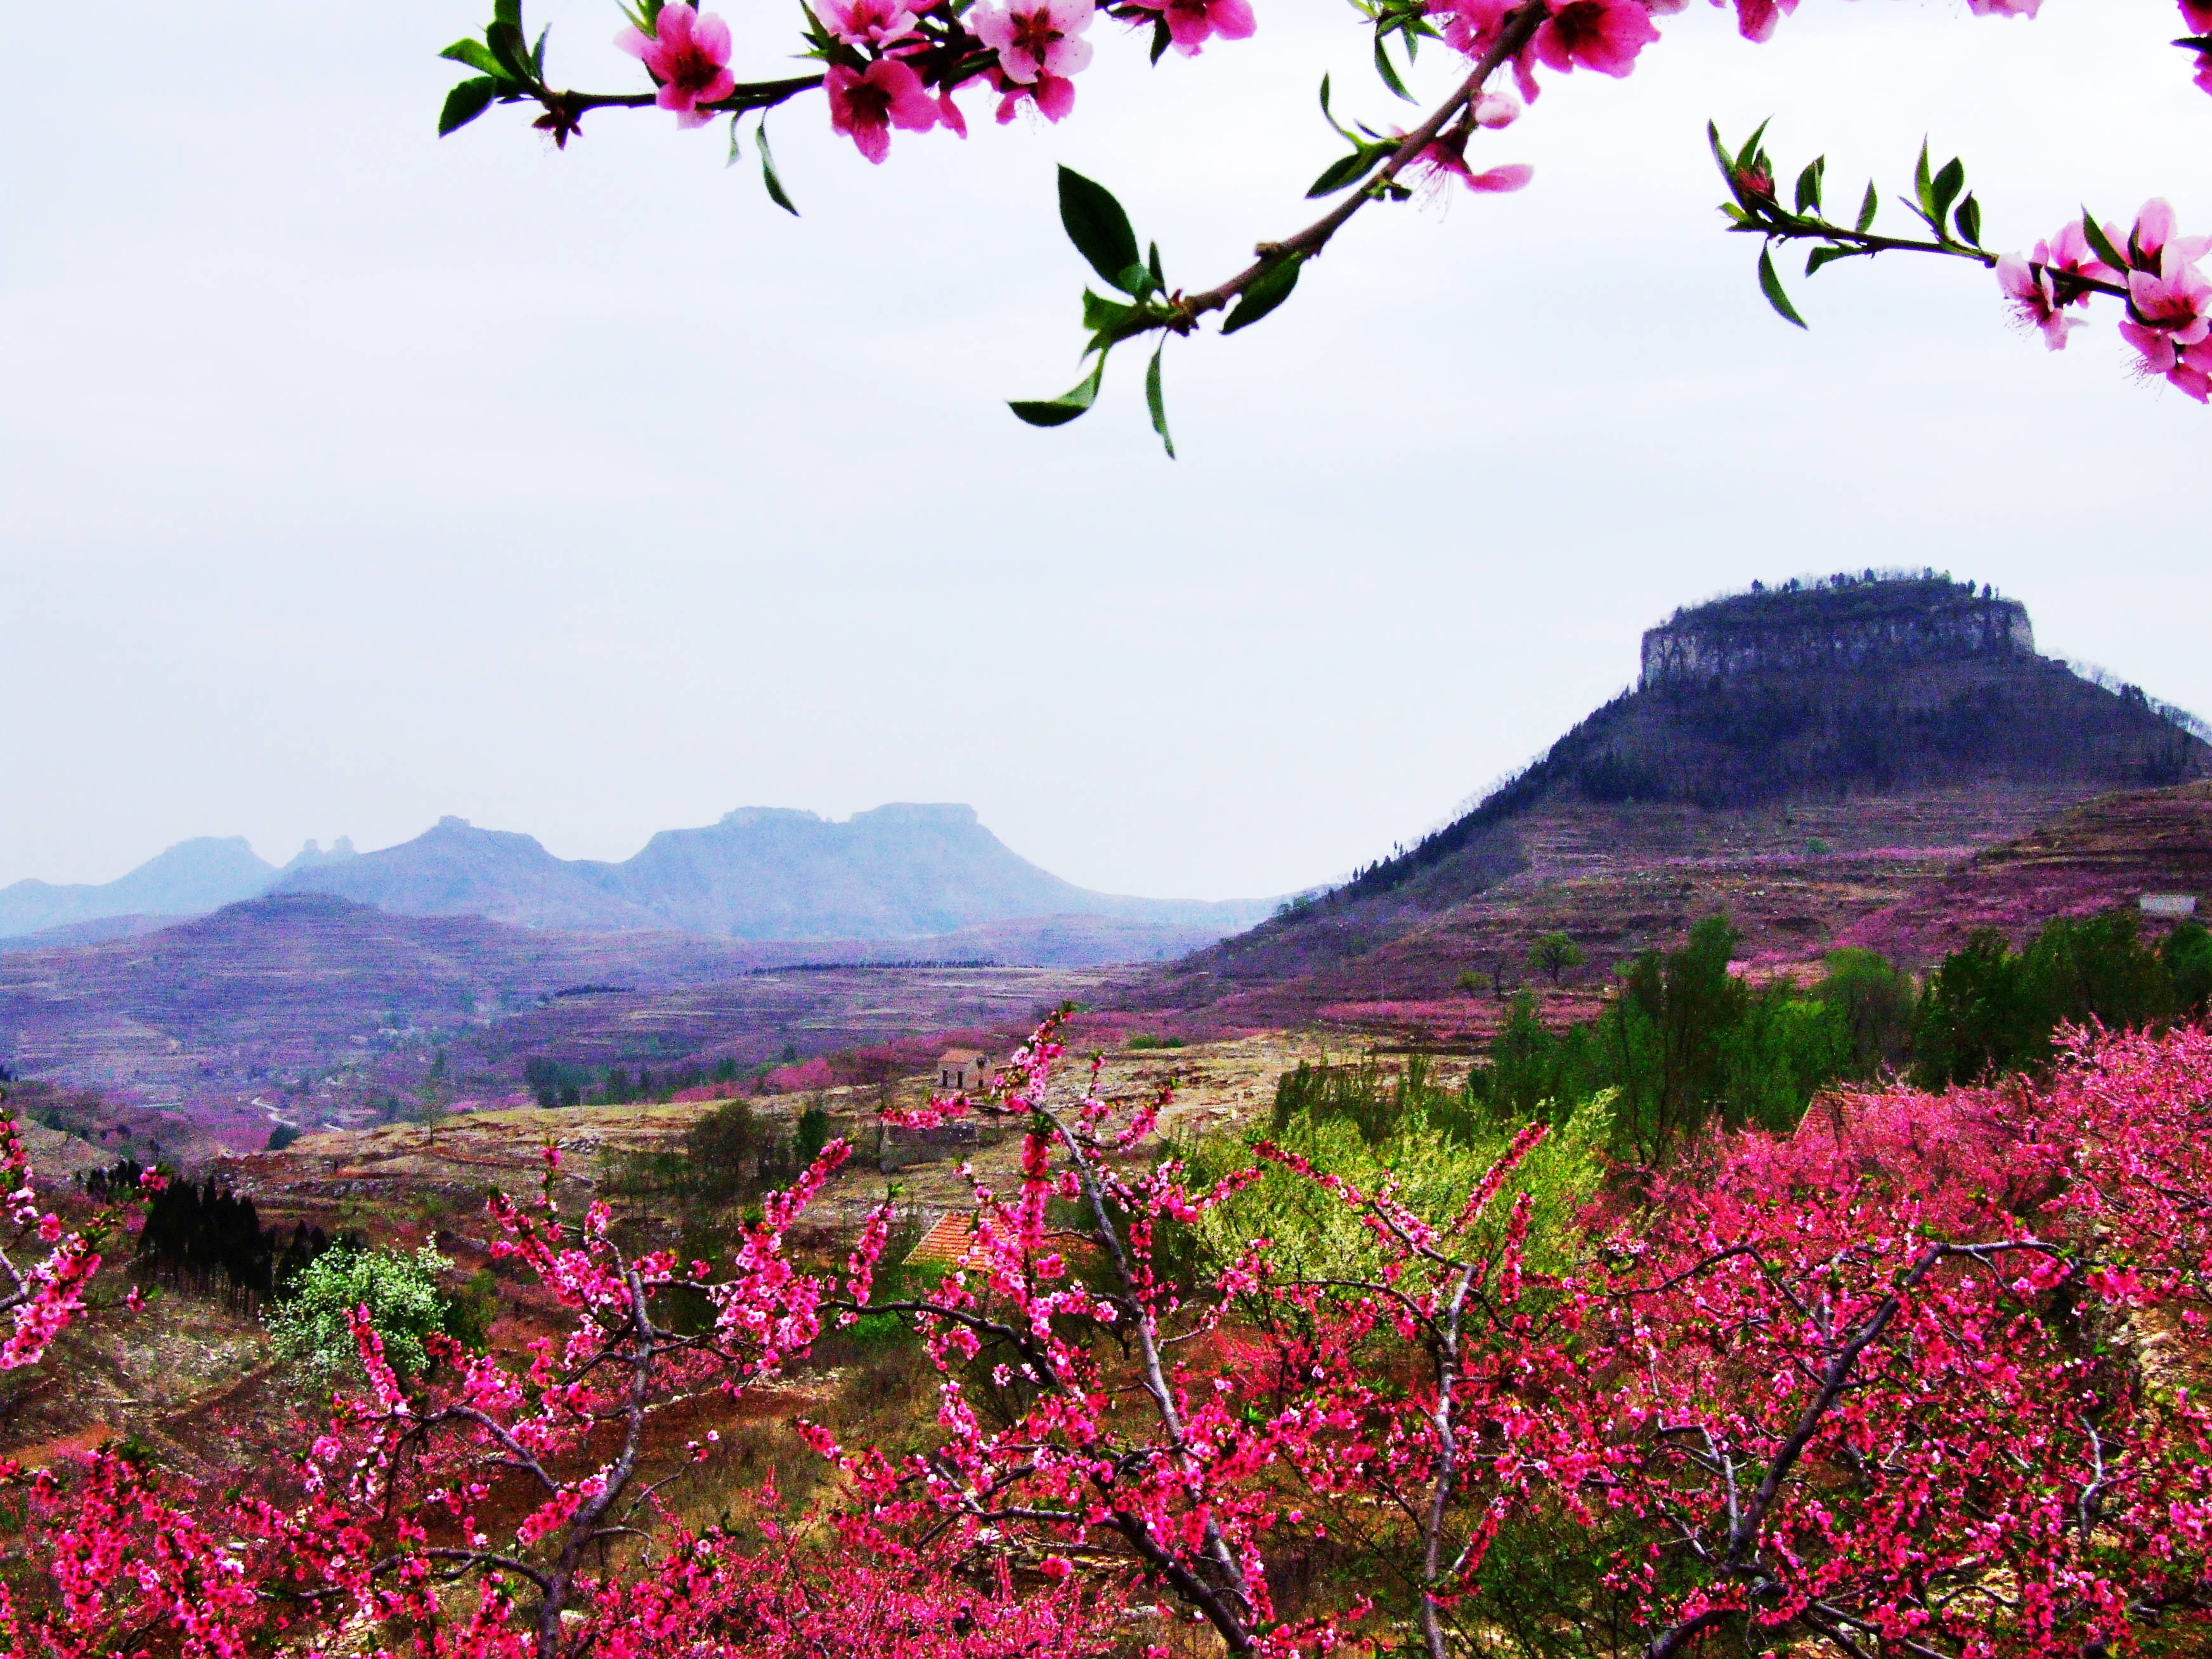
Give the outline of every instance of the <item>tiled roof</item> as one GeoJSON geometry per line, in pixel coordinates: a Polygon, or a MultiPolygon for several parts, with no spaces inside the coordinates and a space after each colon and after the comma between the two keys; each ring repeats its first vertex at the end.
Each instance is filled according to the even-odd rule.
{"type": "Polygon", "coordinates": [[[950,1212],[938,1220],[904,1259],[910,1264],[940,1264],[955,1268],[981,1264],[981,1254],[975,1247],[972,1216],[950,1212]]]}

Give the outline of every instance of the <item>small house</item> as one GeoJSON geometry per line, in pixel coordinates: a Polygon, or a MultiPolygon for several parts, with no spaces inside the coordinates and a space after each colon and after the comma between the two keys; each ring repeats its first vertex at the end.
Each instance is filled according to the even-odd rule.
{"type": "Polygon", "coordinates": [[[987,1087],[991,1074],[988,1054],[970,1048],[948,1049],[939,1058],[937,1087],[940,1091],[960,1092],[987,1087]]]}

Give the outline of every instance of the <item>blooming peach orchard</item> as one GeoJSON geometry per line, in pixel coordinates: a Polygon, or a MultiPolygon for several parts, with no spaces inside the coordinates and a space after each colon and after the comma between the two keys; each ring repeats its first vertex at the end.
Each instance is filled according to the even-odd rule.
{"type": "MultiPolygon", "coordinates": [[[[974,1192],[975,1251],[936,1291],[886,1299],[873,1293],[890,1215],[872,1214],[838,1274],[797,1267],[786,1235],[852,1149],[841,1141],[738,1233],[725,1263],[620,1252],[601,1205],[572,1224],[543,1198],[489,1200],[501,1253],[534,1272],[570,1316],[518,1369],[445,1342],[432,1375],[402,1383],[363,1309],[354,1331],[369,1387],[303,1449],[289,1498],[195,1490],[118,1450],[3,1482],[16,1537],[0,1566],[0,1628],[11,1658],[404,1653],[435,1659],[1164,1654],[1158,1619],[1189,1619],[1231,1655],[1488,1650],[1528,1614],[1575,1654],[1814,1653],[1991,1659],[2202,1652],[2212,1631],[2212,1415],[2200,1401],[2212,1273],[2212,1036],[2075,1034],[2050,1078],[1930,1095],[1901,1088],[1824,1099],[1794,1135],[1725,1138],[1673,1170],[1620,1172],[1565,1243],[1533,1239],[1531,1172],[1548,1152],[1541,1125],[1518,1133],[1472,1188],[1428,1214],[1265,1141],[1251,1166],[1194,1186],[1178,1161],[1141,1155],[1165,1095],[1121,1107],[1054,1080],[1061,1046],[1048,1021],[982,1096],[940,1097],[901,1120],[921,1126],[981,1112],[1024,1132],[1018,1184],[974,1192]],[[799,1515],[764,1486],[756,1538],[683,1525],[665,1498],[690,1465],[648,1452],[647,1425],[708,1389],[740,1393],[805,1353],[826,1321],[911,1321],[939,1372],[936,1421],[884,1449],[797,1425],[833,1470],[830,1501],[799,1515]],[[1263,1233],[1200,1276],[1176,1243],[1273,1178],[1360,1224],[1364,1266],[1292,1268],[1263,1233]],[[1336,1559],[1288,1607],[1293,1566],[1336,1559]]],[[[65,1321],[21,1304],[12,1363],[28,1363],[65,1321]]]]}
{"type": "MultiPolygon", "coordinates": [[[[529,42],[519,0],[498,0],[483,38],[459,40],[444,53],[479,72],[452,89],[439,118],[441,135],[474,120],[496,102],[536,106],[536,125],[564,147],[591,111],[655,106],[691,129],[727,114],[732,161],[750,115],[769,196],[796,213],[768,144],[766,111],[819,89],[830,125],[873,164],[887,161],[894,133],[967,135],[962,95],[979,87],[1001,124],[1025,112],[1054,124],[1072,115],[1103,15],[1139,40],[1155,64],[1169,51],[1193,58],[1253,36],[1259,23],[1250,0],[823,0],[800,11],[802,57],[820,62],[818,73],[741,83],[729,68],[734,41],[727,21],[677,0],[642,0],[614,44],[643,64],[652,89],[607,94],[556,89],[547,78],[545,34],[529,42]]],[[[1438,42],[1469,65],[1453,92],[1411,131],[1341,125],[1322,82],[1322,117],[1348,149],[1321,172],[1308,196],[1343,199],[1294,234],[1256,244],[1254,263],[1222,283],[1194,291],[1169,283],[1157,243],[1142,251],[1123,207],[1102,185],[1061,168],[1059,204],[1066,233],[1115,296],[1085,293],[1086,377],[1061,398],[1011,404],[1023,421],[1046,427],[1073,421],[1093,405],[1115,346],[1158,335],[1145,381],[1151,421],[1172,456],[1161,378],[1166,337],[1192,335],[1209,313],[1224,312],[1223,334],[1255,324],[1289,297],[1302,272],[1352,216],[1373,202],[1406,200],[1425,185],[1492,193],[1527,187],[1533,169],[1508,159],[1478,164],[1469,151],[1520,118],[1540,95],[1543,76],[1586,71],[1624,78],[1662,34],[1655,20],[1684,12],[1691,0],[1352,0],[1372,40],[1374,68],[1389,92],[1410,101],[1393,50],[1411,60],[1424,41],[1438,42]],[[1518,95],[1492,84],[1509,71],[1518,95]]],[[[2100,295],[2120,301],[2123,334],[2142,368],[2201,403],[2212,401],[2212,285],[2199,268],[2209,239],[2176,233],[2167,204],[2153,199],[2128,229],[2085,213],[2023,255],[1986,246],[1980,207],[1957,160],[1933,170],[1924,148],[1906,208],[1917,222],[1909,235],[1875,231],[1881,196],[1872,182],[1849,222],[1826,216],[1824,159],[1802,169],[1786,209],[1759,133],[1732,149],[1714,132],[1713,147],[1732,198],[1723,208],[1735,230],[1760,237],[1759,287],[1782,317],[1803,326],[1773,262],[1777,244],[1808,243],[1805,276],[1839,259],[1910,252],[1967,259],[1993,269],[2010,307],[2057,350],[2100,295]]],[[[2197,85],[2212,94],[2212,0],[2178,0],[2197,85]]],[[[1742,36],[1765,42],[1799,0],[1711,0],[1733,8],[1742,36]]],[[[1966,0],[1973,15],[2033,19],[2045,0],[1966,0]]]]}

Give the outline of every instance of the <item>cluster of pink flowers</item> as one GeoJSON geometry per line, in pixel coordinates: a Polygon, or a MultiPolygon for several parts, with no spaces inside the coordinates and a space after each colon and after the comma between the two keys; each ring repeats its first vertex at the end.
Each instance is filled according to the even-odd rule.
{"type": "Polygon", "coordinates": [[[67,1231],[57,1213],[40,1210],[32,1166],[11,1112],[0,1109],[0,1201],[17,1245],[33,1237],[47,1250],[42,1259],[21,1266],[6,1249],[0,1249],[0,1314],[8,1319],[7,1334],[0,1340],[0,1372],[37,1364],[55,1339],[83,1312],[82,1292],[101,1264],[97,1242],[125,1223],[128,1212],[165,1186],[167,1178],[155,1170],[143,1171],[138,1193],[96,1213],[84,1228],[67,1231]]]}
{"type": "Polygon", "coordinates": [[[716,15],[700,15],[683,0],[672,0],[660,9],[653,35],[628,26],[615,37],[616,46],[642,61],[658,82],[657,106],[677,113],[680,128],[696,128],[713,118],[702,106],[731,96],[737,82],[727,66],[733,44],[726,22],[716,15]]]}
{"type": "Polygon", "coordinates": [[[1027,1126],[1016,1191],[974,1188],[975,1252],[939,1289],[898,1302],[871,1299],[889,1212],[865,1227],[837,1290],[792,1267],[782,1239],[850,1149],[838,1146],[743,1231],[711,1330],[680,1335],[654,1305],[698,1284],[665,1250],[624,1258],[596,1208],[572,1237],[546,1196],[535,1214],[495,1201],[506,1241],[572,1311],[566,1340],[538,1339],[526,1374],[434,1338],[441,1370],[402,1387],[363,1313],[352,1322],[372,1390],[342,1405],[309,1461],[350,1471],[291,1506],[196,1492],[103,1454],[63,1474],[0,1474],[21,1495],[21,1548],[52,1592],[0,1607],[8,1659],[96,1659],[124,1649],[221,1656],[313,1648],[319,1634],[382,1626],[427,1659],[550,1659],[570,1650],[646,1659],[743,1650],[764,1659],[990,1659],[1109,1652],[1121,1642],[1127,1565],[1213,1630],[1227,1652],[1289,1659],[1374,1633],[1358,1594],[1285,1622],[1273,1601],[1280,1549],[1309,1547],[1342,1511],[1409,1594],[1422,1648],[1450,1652],[1495,1622],[1483,1569],[1509,1524],[1587,1528],[1605,1537],[1601,1588],[1646,1655],[1686,1655],[1730,1627],[1754,1650],[1810,1646],[2032,1659],[2136,1651],[2152,1624],[2177,1652],[2203,1641],[2212,1565],[2212,1416],[2189,1389],[2212,1330],[2212,1035],[2073,1036],[2049,1080],[1930,1095],[1900,1088],[1823,1099],[1793,1135],[1723,1138],[1614,1190],[1571,1237],[1532,1243],[1536,1202],[1522,1179],[1547,1132],[1531,1125],[1443,1218],[1263,1141],[1252,1167],[1194,1188],[1176,1160],[1133,1156],[1165,1097],[1117,1107],[1089,1076],[1062,1087],[1059,1021],[1042,1025],[983,1097],[944,1097],[898,1120],[927,1124],[978,1112],[1027,1126]],[[824,1307],[912,1319],[939,1368],[936,1435],[890,1457],[802,1423],[805,1441],[836,1468],[832,1510],[787,1526],[772,1476],[759,1492],[757,1546],[678,1525],[641,1469],[653,1413],[714,1385],[737,1389],[805,1349],[824,1307]],[[1165,1232],[1225,1205],[1273,1168],[1358,1219],[1379,1266],[1312,1279],[1279,1267],[1264,1236],[1196,1285],[1160,1257],[1165,1232]],[[479,1512],[531,1492],[511,1545],[494,1545],[479,1512]],[[1000,1412],[975,1408],[979,1370],[1000,1389],[1000,1412]]]}
{"type": "Polygon", "coordinates": [[[2129,315],[2118,326],[2123,337],[2139,353],[2146,374],[2162,377],[2199,403],[2212,401],[2212,283],[2198,267],[2212,244],[2212,237],[2178,234],[2171,204],[2158,198],[2145,205],[2128,234],[2106,224],[2097,240],[2121,262],[2116,265],[2100,257],[2083,220],[2068,223],[2049,242],[2039,242],[2027,258],[2008,254],[1996,263],[1997,279],[2021,320],[2040,330],[2051,350],[2062,349],[2082,319],[2074,314],[2106,285],[2124,289],[2129,315]]]}

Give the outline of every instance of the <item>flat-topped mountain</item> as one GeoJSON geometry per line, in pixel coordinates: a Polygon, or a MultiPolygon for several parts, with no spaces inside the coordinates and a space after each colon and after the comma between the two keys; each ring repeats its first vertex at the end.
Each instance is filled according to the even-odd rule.
{"type": "MultiPolygon", "coordinates": [[[[1869,574],[1732,596],[1682,611],[1644,636],[1640,684],[1595,711],[1470,811],[1402,854],[1360,872],[1346,890],[1370,896],[1465,864],[1444,885],[1461,892],[1502,855],[1491,834],[1541,806],[1685,804],[1711,811],[1798,802],[1886,799],[1932,791],[2031,792],[2037,817],[2057,798],[2076,799],[2119,788],[2167,787],[2212,774],[2212,752],[2193,717],[2153,702],[2139,686],[2103,684],[2036,652],[2025,606],[1947,578],[1869,574]]],[[[2015,820],[1990,836],[2027,827],[2015,820]]]]}
{"type": "Polygon", "coordinates": [[[1639,683],[1590,714],[1467,813],[1309,903],[1192,957],[1153,981],[1157,994],[1188,1007],[1260,998],[1270,1020],[1346,999],[1447,993],[1458,969],[1486,960],[1519,963],[1527,924],[1568,931],[1605,956],[1668,939],[1705,904],[1746,919],[1773,904],[1783,934],[1813,945],[1977,850],[2008,840],[2071,805],[2118,791],[2162,788],[2212,776],[2212,753],[2201,723],[2131,686],[2087,677],[2039,653],[2025,606],[1947,577],[1868,574],[1756,589],[1685,609],[1643,635],[1639,683]],[[1806,858],[1832,892],[1785,902],[1767,872],[1806,858]]]}
{"type": "Polygon", "coordinates": [[[1671,619],[1643,635],[1641,685],[1646,689],[1716,682],[1759,673],[1799,674],[1835,670],[1856,671],[1972,659],[2034,658],[2033,632],[2024,605],[1942,577],[1832,579],[1809,586],[1796,580],[1678,610],[1671,619]]]}

